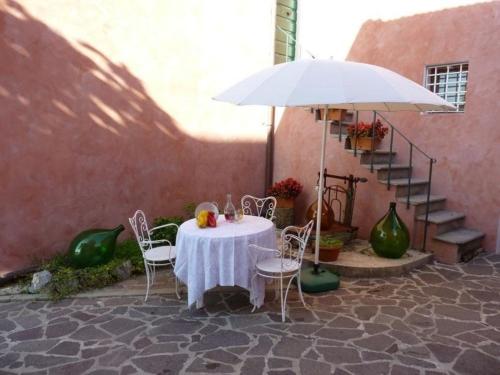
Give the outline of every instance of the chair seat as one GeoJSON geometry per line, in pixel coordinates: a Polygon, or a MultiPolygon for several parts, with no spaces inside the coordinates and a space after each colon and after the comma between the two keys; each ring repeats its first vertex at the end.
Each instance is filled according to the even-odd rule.
{"type": "Polygon", "coordinates": [[[278,258],[270,258],[259,262],[255,265],[259,274],[270,275],[274,275],[283,272],[283,274],[293,274],[299,271],[300,266],[298,262],[294,260],[278,258]]]}
{"type": "Polygon", "coordinates": [[[176,248],[175,246],[169,247],[171,246],[159,246],[161,247],[156,247],[146,251],[144,254],[144,258],[148,261],[157,262],[163,262],[171,260],[175,260],[176,256],[176,248]],[[171,249],[170,252],[170,260],[169,257],[169,249],[171,249]]]}

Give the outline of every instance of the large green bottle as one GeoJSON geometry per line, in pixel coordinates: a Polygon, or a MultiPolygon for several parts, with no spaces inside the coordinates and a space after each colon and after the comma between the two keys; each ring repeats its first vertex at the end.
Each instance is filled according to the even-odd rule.
{"type": "Polygon", "coordinates": [[[113,257],[116,244],[116,240],[119,234],[125,229],[123,225],[120,225],[113,229],[90,229],[80,233],[72,241],[69,248],[69,257],[71,265],[76,268],[91,267],[109,262],[113,257]]]}
{"type": "Polygon", "coordinates": [[[386,215],[377,222],[371,231],[370,240],[371,245],[376,254],[382,257],[389,258],[399,258],[404,255],[410,244],[410,237],[408,229],[404,223],[396,213],[396,203],[391,201],[390,207],[386,215]]]}

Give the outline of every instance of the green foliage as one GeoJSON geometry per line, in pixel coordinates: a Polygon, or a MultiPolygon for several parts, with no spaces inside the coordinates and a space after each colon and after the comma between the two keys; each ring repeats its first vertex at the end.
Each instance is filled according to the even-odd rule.
{"type": "Polygon", "coordinates": [[[195,215],[196,205],[197,207],[196,203],[192,202],[189,202],[185,204],[183,208],[188,219],[194,218],[195,215]]]}
{"type": "Polygon", "coordinates": [[[325,248],[339,248],[343,246],[343,242],[340,240],[332,236],[323,236],[321,237],[320,238],[320,247],[325,248]]]}
{"type": "Polygon", "coordinates": [[[79,287],[78,280],[76,276],[76,270],[72,268],[68,267],[61,267],[53,273],[53,277],[48,285],[48,289],[49,295],[52,300],[58,300],[70,295],[78,293],[81,289],[79,287]]]}
{"type": "Polygon", "coordinates": [[[52,281],[48,284],[48,292],[51,299],[56,300],[90,289],[101,288],[115,283],[121,281],[119,276],[116,271],[118,267],[122,266],[125,261],[129,260],[132,265],[132,274],[140,274],[144,272],[144,266],[142,254],[135,240],[126,240],[117,245],[114,258],[107,264],[79,269],[74,269],[68,266],[68,259],[66,255],[57,255],[49,262],[44,265],[43,268],[50,271],[53,275],[52,281]]]}
{"type": "MultiPolygon", "coordinates": [[[[70,267],[68,256],[64,254],[57,255],[47,262],[43,264],[42,268],[51,272],[53,277],[47,288],[48,294],[52,300],[58,300],[91,289],[101,288],[115,283],[121,281],[119,273],[115,271],[120,267],[128,260],[132,266],[131,271],[132,275],[137,274],[141,274],[145,272],[143,258],[140,248],[135,240],[130,239],[117,244],[113,259],[108,263],[101,265],[79,269],[74,269],[70,267]]],[[[168,239],[174,246],[177,232],[176,227],[166,227],[153,232],[152,240],[168,239]]],[[[183,221],[182,217],[175,216],[173,217],[159,217],[154,220],[154,227],[170,223],[174,223],[180,225],[183,221]]]]}
{"type": "MultiPolygon", "coordinates": [[[[177,229],[173,226],[163,228],[153,231],[151,236],[152,240],[167,240],[173,245],[175,245],[176,236],[177,234],[177,229]]],[[[154,227],[156,227],[167,224],[172,223],[179,225],[184,221],[182,217],[178,216],[173,216],[171,217],[158,217],[154,219],[154,227]]],[[[159,244],[160,247],[162,244],[159,244]]]]}
{"type": "Polygon", "coordinates": [[[125,260],[130,260],[132,264],[132,270],[133,274],[139,274],[144,273],[144,263],[141,251],[136,241],[131,239],[128,239],[117,245],[115,252],[115,258],[125,260]]]}

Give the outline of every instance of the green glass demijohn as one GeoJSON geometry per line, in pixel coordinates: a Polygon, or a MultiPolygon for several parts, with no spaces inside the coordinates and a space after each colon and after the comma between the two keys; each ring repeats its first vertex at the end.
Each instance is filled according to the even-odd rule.
{"type": "Polygon", "coordinates": [[[90,229],[82,232],[75,237],[70,245],[68,253],[71,266],[78,268],[91,267],[109,262],[113,257],[118,235],[125,229],[123,225],[120,225],[113,229],[90,229]]]}
{"type": "Polygon", "coordinates": [[[404,223],[396,213],[396,203],[391,201],[390,207],[386,215],[377,222],[371,231],[370,240],[371,245],[376,254],[385,258],[392,258],[396,259],[401,257],[404,255],[410,244],[410,237],[408,229],[404,223]]]}

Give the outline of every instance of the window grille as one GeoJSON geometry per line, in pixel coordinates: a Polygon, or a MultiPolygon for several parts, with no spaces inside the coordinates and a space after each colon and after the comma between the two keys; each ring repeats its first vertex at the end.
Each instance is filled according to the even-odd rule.
{"type": "Polygon", "coordinates": [[[457,112],[464,112],[466,99],[469,63],[454,63],[452,64],[427,66],[426,68],[425,87],[438,95],[455,106],[457,112]]]}

